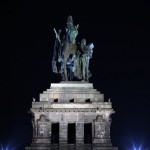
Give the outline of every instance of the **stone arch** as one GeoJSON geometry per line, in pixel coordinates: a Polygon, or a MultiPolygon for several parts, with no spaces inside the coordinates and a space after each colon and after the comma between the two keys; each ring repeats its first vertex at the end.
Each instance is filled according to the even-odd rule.
{"type": "Polygon", "coordinates": [[[102,116],[101,115],[97,115],[96,118],[96,120],[94,121],[99,122],[103,122],[104,121],[102,116]]]}
{"type": "Polygon", "coordinates": [[[48,118],[47,120],[47,115],[46,117],[43,113],[39,118],[38,121],[47,122],[50,120],[48,118]]]}

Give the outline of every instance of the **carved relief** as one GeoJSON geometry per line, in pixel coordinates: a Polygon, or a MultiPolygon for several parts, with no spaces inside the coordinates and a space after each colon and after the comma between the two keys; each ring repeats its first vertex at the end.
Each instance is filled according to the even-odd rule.
{"type": "Polygon", "coordinates": [[[107,121],[103,119],[101,115],[99,115],[96,117],[95,124],[95,138],[110,138],[110,122],[107,122],[107,121]]]}
{"type": "Polygon", "coordinates": [[[61,129],[66,129],[67,125],[66,127],[67,124],[63,122],[60,124],[61,129]]]}
{"type": "Polygon", "coordinates": [[[108,121],[105,125],[105,138],[110,138],[110,123],[108,121]]]}
{"type": "Polygon", "coordinates": [[[50,137],[51,135],[51,134],[50,130],[51,132],[50,127],[50,123],[46,116],[45,115],[41,115],[39,119],[37,121],[38,135],[38,137],[45,138],[46,137],[50,137]]]}
{"type": "Polygon", "coordinates": [[[76,124],[78,125],[78,127],[82,128],[83,127],[83,123],[81,122],[76,124]]]}

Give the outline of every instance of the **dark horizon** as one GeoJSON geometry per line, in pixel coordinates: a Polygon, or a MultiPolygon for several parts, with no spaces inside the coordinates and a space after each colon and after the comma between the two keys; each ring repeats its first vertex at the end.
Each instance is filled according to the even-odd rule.
{"type": "Polygon", "coordinates": [[[60,29],[65,29],[67,17],[71,14],[74,20],[74,25],[79,24],[79,33],[77,37],[78,43],[83,38],[87,38],[87,43],[94,42],[94,48],[93,57],[90,61],[90,69],[92,73],[90,80],[96,89],[104,93],[105,101],[111,98],[113,108],[116,113],[112,115],[111,138],[114,146],[118,146],[120,150],[126,150],[134,145],[138,147],[142,144],[144,150],[149,150],[150,124],[150,74],[149,65],[150,67],[150,25],[149,21],[150,7],[150,3],[147,1],[133,3],[129,2],[110,2],[97,4],[95,1],[82,3],[76,0],[72,5],[69,0],[65,2],[37,1],[15,1],[3,2],[1,6],[1,37],[2,41],[1,46],[1,76],[1,103],[0,116],[1,120],[0,127],[0,144],[11,149],[15,148],[21,150],[26,146],[30,144],[32,137],[32,129],[29,111],[31,107],[32,98],[38,100],[39,94],[49,88],[51,83],[56,83],[62,81],[59,75],[52,73],[51,63],[53,50],[54,46],[55,36],[53,28],[60,29]]]}

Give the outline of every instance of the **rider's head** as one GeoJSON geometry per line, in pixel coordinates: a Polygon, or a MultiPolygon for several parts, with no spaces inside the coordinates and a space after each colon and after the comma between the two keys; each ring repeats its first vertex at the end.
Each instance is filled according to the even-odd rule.
{"type": "Polygon", "coordinates": [[[73,19],[71,15],[69,15],[67,19],[67,26],[68,28],[73,26],[73,19]]]}

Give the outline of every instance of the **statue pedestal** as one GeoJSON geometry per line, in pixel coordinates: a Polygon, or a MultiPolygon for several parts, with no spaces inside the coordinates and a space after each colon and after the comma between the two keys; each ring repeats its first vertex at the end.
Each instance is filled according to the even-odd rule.
{"type": "Polygon", "coordinates": [[[109,137],[110,127],[110,117],[112,113],[114,113],[111,102],[104,102],[104,95],[95,89],[94,88],[92,83],[75,81],[74,82],[70,82],[52,83],[50,89],[48,89],[41,94],[40,95],[40,102],[33,102],[32,105],[31,111],[34,116],[34,122],[33,122],[35,130],[34,137],[35,135],[37,139],[33,141],[30,147],[26,147],[26,150],[47,150],[48,148],[52,150],[58,149],[61,150],[68,150],[72,149],[77,150],[117,150],[117,148],[112,147],[111,141],[109,137]],[[45,135],[48,138],[44,138],[45,135]],[[98,138],[102,136],[104,138],[98,138]],[[67,144],[71,142],[73,144],[67,144]]]}

